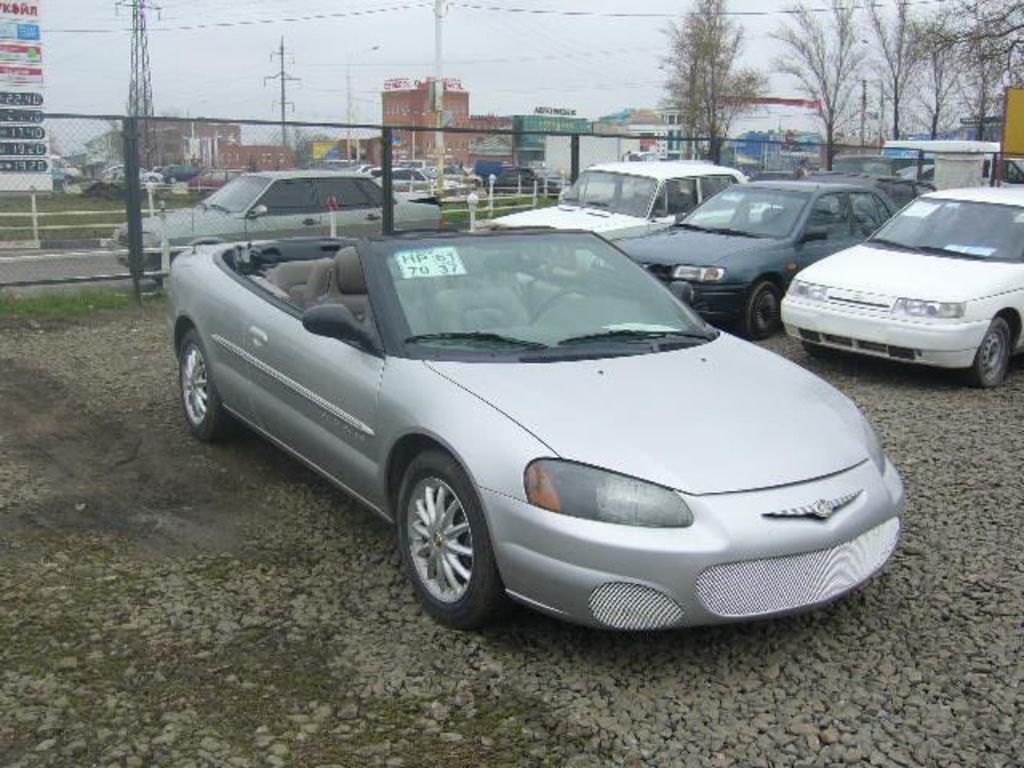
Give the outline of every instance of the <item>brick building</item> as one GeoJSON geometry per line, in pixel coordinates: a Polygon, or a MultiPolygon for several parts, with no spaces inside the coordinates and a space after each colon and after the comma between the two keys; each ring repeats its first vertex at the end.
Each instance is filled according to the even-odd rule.
{"type": "Polygon", "coordinates": [[[257,145],[227,144],[220,147],[219,158],[219,167],[252,171],[267,171],[289,169],[295,168],[296,155],[292,149],[283,147],[279,145],[257,145]]]}
{"type": "MultiPolygon", "coordinates": [[[[433,87],[433,78],[417,81],[401,78],[386,80],[381,94],[383,122],[385,126],[410,126],[432,128],[436,126],[436,115],[431,110],[431,98],[433,87]]],[[[428,159],[436,162],[435,133],[431,131],[397,131],[395,135],[394,156],[398,159],[428,159]]],[[[469,93],[458,80],[449,79],[445,81],[443,124],[447,127],[470,127],[469,93]]],[[[447,162],[465,165],[469,162],[470,135],[447,133],[445,137],[445,154],[447,162]]]]}
{"type": "Polygon", "coordinates": [[[149,157],[145,162],[153,166],[162,166],[174,164],[194,164],[206,167],[227,167],[220,160],[219,154],[224,146],[241,144],[241,126],[236,124],[189,121],[153,121],[149,123],[150,146],[149,157]]]}

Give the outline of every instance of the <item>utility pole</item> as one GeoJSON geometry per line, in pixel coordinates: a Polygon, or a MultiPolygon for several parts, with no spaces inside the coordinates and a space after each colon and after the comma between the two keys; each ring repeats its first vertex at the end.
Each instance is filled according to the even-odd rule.
{"type": "Polygon", "coordinates": [[[443,193],[445,154],[445,139],[443,131],[444,109],[445,84],[443,73],[443,19],[446,12],[445,0],[435,0],[434,12],[435,16],[435,72],[434,95],[435,103],[432,105],[436,113],[436,126],[439,130],[435,134],[435,150],[437,154],[437,188],[438,194],[443,193]]]}
{"type": "Polygon", "coordinates": [[[153,96],[148,45],[147,11],[161,10],[148,0],[118,0],[115,4],[115,11],[123,6],[131,12],[132,22],[131,69],[127,112],[130,117],[139,118],[138,125],[140,134],[138,148],[140,158],[144,161],[147,168],[151,165],[152,153],[151,129],[149,121],[144,119],[154,115],[153,96]]]}
{"type": "Polygon", "coordinates": [[[867,80],[862,78],[861,99],[860,134],[860,141],[861,147],[865,147],[866,135],[867,100],[867,80]]]}
{"type": "Polygon", "coordinates": [[[264,78],[264,87],[268,81],[280,80],[280,100],[281,143],[283,147],[288,148],[286,117],[287,107],[291,106],[293,113],[295,109],[294,103],[287,100],[287,82],[299,82],[299,78],[288,75],[286,69],[286,52],[284,39],[282,35],[278,51],[271,55],[271,61],[279,57],[280,68],[278,73],[264,78]]]}

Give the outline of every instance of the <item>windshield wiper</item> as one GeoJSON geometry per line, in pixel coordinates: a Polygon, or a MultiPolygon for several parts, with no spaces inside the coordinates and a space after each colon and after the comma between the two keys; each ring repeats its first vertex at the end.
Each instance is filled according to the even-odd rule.
{"type": "Polygon", "coordinates": [[[680,222],[675,226],[695,231],[710,231],[706,228],[698,225],[684,222],[680,222]]]}
{"type": "Polygon", "coordinates": [[[923,245],[916,248],[922,253],[946,256],[971,260],[989,260],[985,256],[952,249],[943,248],[938,246],[923,245]]]}
{"type": "Polygon", "coordinates": [[[204,208],[210,208],[221,211],[227,213],[232,212],[226,207],[217,203],[206,203],[201,203],[204,208]]]}
{"type": "Polygon", "coordinates": [[[549,347],[544,343],[516,338],[494,333],[484,332],[440,332],[409,336],[404,343],[411,344],[434,341],[478,341],[532,349],[545,349],[549,347]]]}
{"type": "Polygon", "coordinates": [[[921,253],[921,249],[915,246],[900,242],[883,238],[873,238],[867,242],[873,244],[878,244],[912,252],[921,253]]]}
{"type": "Polygon", "coordinates": [[[655,340],[670,337],[679,337],[706,342],[712,340],[708,335],[690,333],[682,331],[665,330],[616,329],[566,338],[558,342],[557,346],[568,346],[587,343],[594,341],[640,341],[655,340]]]}
{"type": "Polygon", "coordinates": [[[753,238],[758,238],[762,236],[745,231],[729,228],[709,228],[705,230],[716,234],[748,237],[753,238]]]}

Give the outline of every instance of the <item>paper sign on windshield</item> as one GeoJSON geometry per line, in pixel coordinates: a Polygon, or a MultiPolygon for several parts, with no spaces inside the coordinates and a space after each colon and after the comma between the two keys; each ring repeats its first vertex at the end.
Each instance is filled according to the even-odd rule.
{"type": "Polygon", "coordinates": [[[450,246],[438,247],[397,252],[395,256],[402,279],[430,278],[456,276],[468,274],[455,248],[450,246]]]}

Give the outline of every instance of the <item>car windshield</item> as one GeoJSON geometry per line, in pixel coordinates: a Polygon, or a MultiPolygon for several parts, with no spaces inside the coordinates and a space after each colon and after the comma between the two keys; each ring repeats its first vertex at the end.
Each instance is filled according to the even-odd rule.
{"type": "Polygon", "coordinates": [[[810,192],[737,185],[715,196],[695,209],[682,223],[683,227],[712,231],[735,232],[761,237],[784,238],[790,234],[810,198],[810,192]]]}
{"type": "Polygon", "coordinates": [[[267,186],[271,182],[267,179],[256,176],[244,176],[234,178],[203,201],[204,206],[218,208],[234,213],[246,211],[267,186]]]}
{"type": "Polygon", "coordinates": [[[474,238],[379,241],[374,245],[381,253],[400,313],[399,332],[411,353],[434,357],[450,355],[463,360],[466,355],[531,354],[546,360],[566,355],[599,356],[643,353],[704,343],[716,335],[693,311],[673,298],[663,286],[618,250],[596,236],[586,234],[506,235],[474,238]]]}
{"type": "Polygon", "coordinates": [[[920,198],[905,208],[870,240],[879,244],[944,256],[977,260],[1024,262],[1024,207],[987,203],[929,198],[920,198]]]}
{"type": "Polygon", "coordinates": [[[585,171],[565,194],[562,200],[566,203],[596,208],[635,217],[644,218],[648,216],[657,186],[656,180],[639,176],[602,171],[585,171]]]}

